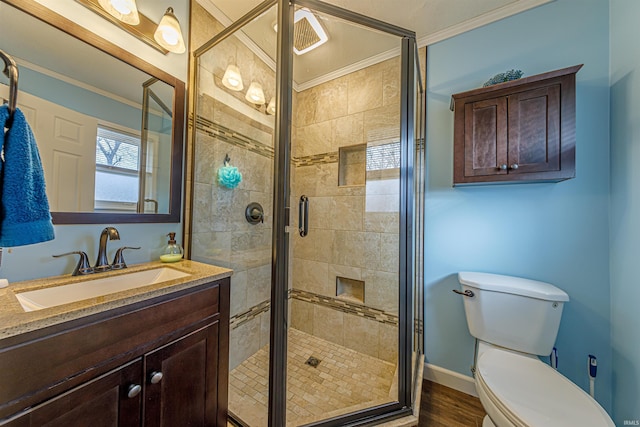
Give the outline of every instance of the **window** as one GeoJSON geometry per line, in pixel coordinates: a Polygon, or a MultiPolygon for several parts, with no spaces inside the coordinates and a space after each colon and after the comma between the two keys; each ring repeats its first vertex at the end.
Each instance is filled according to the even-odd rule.
{"type": "Polygon", "coordinates": [[[379,145],[368,145],[366,151],[366,170],[370,171],[390,169],[400,169],[400,142],[392,142],[379,145]]]}
{"type": "Polygon", "coordinates": [[[139,135],[109,128],[98,126],[96,147],[95,209],[102,211],[136,211],[139,192],[140,139],[139,135]]]}

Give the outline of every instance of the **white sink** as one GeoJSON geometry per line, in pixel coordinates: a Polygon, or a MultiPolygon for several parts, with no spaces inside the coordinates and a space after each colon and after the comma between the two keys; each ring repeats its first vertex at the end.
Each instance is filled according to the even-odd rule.
{"type": "Polygon", "coordinates": [[[160,283],[189,276],[190,274],[166,267],[162,267],[150,270],[141,271],[101,278],[92,278],[79,282],[15,294],[25,311],[33,311],[106,295],[118,292],[160,283]]]}

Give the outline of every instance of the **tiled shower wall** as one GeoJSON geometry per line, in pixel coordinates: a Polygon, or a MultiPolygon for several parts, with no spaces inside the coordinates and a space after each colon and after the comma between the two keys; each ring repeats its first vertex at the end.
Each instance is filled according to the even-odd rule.
{"type": "Polygon", "coordinates": [[[355,179],[355,185],[339,185],[339,168],[361,167],[364,176],[364,148],[360,155],[350,156],[350,164],[339,164],[339,148],[365,144],[370,147],[399,141],[400,108],[400,59],[394,58],[298,93],[293,114],[293,151],[294,161],[291,205],[295,210],[293,218],[297,220],[298,199],[302,195],[309,197],[309,235],[303,238],[292,233],[293,259],[291,323],[293,327],[327,340],[391,362],[397,362],[398,267],[399,235],[399,169],[366,172],[366,183],[355,179]],[[336,280],[337,276],[364,282],[364,303],[337,297],[336,280]]]}

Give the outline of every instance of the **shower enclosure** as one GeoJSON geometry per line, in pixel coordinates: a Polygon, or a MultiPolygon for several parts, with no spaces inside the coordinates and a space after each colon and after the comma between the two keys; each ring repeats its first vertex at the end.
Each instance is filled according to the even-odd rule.
{"type": "MultiPolygon", "coordinates": [[[[410,415],[421,380],[417,375],[422,353],[422,221],[424,161],[424,94],[414,33],[316,0],[267,0],[195,49],[193,60],[191,190],[188,250],[191,259],[232,268],[231,301],[229,412],[236,424],[254,427],[314,425],[337,426],[376,422],[410,415]],[[238,182],[223,175],[235,167],[243,178],[238,182]]],[[[203,7],[191,7],[200,15],[191,26],[223,27],[203,7]]]]}

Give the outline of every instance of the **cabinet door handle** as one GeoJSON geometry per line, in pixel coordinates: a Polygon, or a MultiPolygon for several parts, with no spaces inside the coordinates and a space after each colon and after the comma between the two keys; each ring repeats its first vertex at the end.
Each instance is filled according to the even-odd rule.
{"type": "Polygon", "coordinates": [[[501,164],[499,167],[500,170],[507,170],[508,166],[507,168],[507,164],[501,164]]]}
{"type": "Polygon", "coordinates": [[[128,388],[127,393],[127,397],[129,398],[133,398],[135,397],[141,392],[142,388],[139,384],[131,384],[128,388]]]}
{"type": "Polygon", "coordinates": [[[509,167],[514,170],[517,170],[519,167],[520,166],[516,163],[513,164],[509,167]]]}
{"type": "Polygon", "coordinates": [[[150,374],[150,383],[152,384],[156,384],[160,382],[162,380],[163,376],[162,372],[156,371],[155,371],[150,374]]]}

